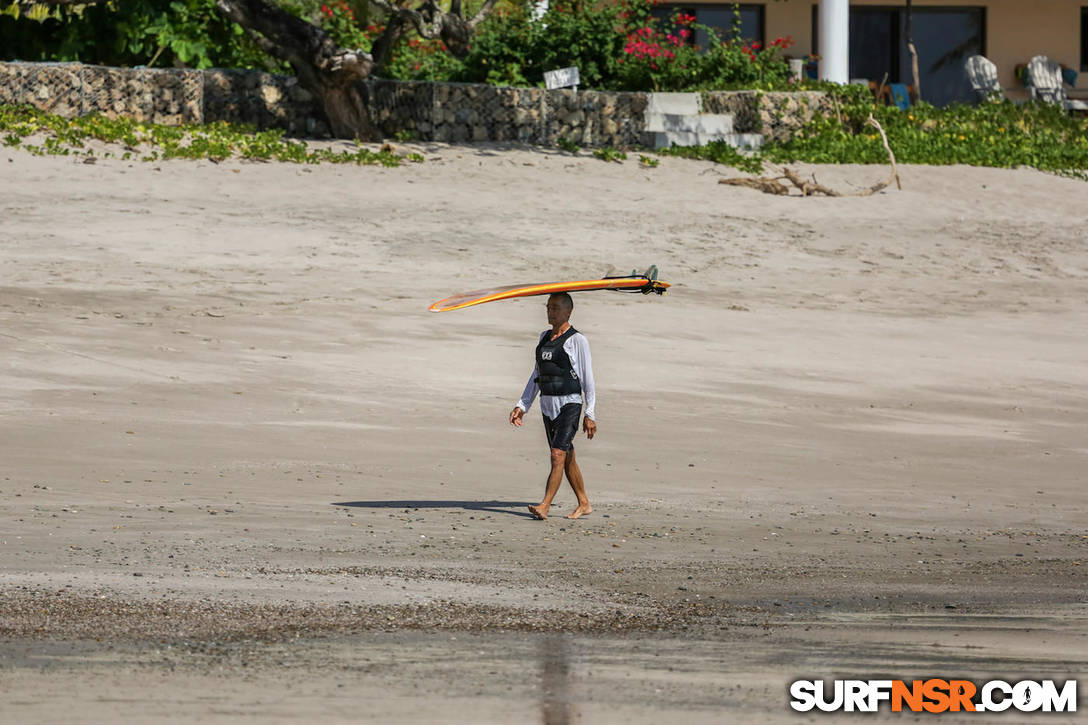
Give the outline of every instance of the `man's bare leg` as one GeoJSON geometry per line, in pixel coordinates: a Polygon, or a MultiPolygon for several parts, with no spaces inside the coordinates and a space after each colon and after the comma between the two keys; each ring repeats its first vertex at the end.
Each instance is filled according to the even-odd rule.
{"type": "Polygon", "coordinates": [[[547,518],[551,503],[558,491],[563,479],[566,456],[566,452],[559,449],[552,448],[551,453],[551,470],[547,482],[545,496],[540,504],[528,506],[528,510],[535,518],[543,520],[547,518]]]}
{"type": "Polygon", "coordinates": [[[576,519],[588,514],[593,511],[585,491],[584,482],[580,469],[576,461],[574,448],[567,455],[565,463],[565,471],[567,479],[577,498],[577,508],[566,517],[569,519],[576,519]]]}

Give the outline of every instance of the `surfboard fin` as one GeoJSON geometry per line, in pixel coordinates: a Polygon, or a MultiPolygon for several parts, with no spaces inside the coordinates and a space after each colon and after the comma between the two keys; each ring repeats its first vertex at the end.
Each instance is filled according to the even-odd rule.
{"type": "Polygon", "coordinates": [[[646,284],[641,287],[625,289],[615,289],[609,291],[622,292],[638,292],[645,294],[656,293],[660,295],[665,293],[667,286],[658,282],[658,277],[659,271],[656,265],[650,265],[645,271],[640,273],[637,269],[633,269],[629,275],[624,275],[610,276],[615,267],[611,267],[602,279],[614,279],[637,278],[646,279],[646,284]]]}

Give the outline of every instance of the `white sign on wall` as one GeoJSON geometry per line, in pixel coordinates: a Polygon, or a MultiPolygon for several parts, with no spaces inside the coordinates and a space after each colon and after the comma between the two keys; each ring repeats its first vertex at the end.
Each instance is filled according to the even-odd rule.
{"type": "Polygon", "coordinates": [[[544,77],[547,90],[569,87],[573,87],[576,89],[580,82],[579,71],[577,67],[568,67],[552,71],[545,72],[544,77]]]}

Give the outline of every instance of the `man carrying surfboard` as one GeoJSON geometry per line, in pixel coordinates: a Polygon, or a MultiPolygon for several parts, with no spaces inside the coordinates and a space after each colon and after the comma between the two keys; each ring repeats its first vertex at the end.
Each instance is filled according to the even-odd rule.
{"type": "Polygon", "coordinates": [[[524,413],[528,411],[539,392],[546,434],[551,451],[551,466],[544,497],[540,504],[528,506],[528,510],[537,519],[546,519],[553,499],[557,493],[565,475],[577,498],[577,508],[566,518],[575,519],[593,512],[585,491],[584,482],[575,457],[573,442],[584,402],[586,412],[581,426],[589,439],[593,439],[597,428],[594,415],[595,391],[588,340],[568,323],[573,309],[573,300],[567,292],[549,295],[547,306],[547,315],[551,329],[541,334],[535,353],[536,363],[520,399],[510,414],[510,424],[521,428],[524,413]]]}

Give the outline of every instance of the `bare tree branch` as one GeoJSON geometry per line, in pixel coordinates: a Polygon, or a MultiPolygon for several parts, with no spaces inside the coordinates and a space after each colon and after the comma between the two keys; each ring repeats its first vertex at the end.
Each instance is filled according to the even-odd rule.
{"type": "MultiPolygon", "coordinates": [[[[877,120],[876,121],[872,113],[870,113],[866,123],[876,128],[880,135],[885,149],[889,157],[889,161],[892,168],[892,177],[895,181],[899,190],[902,190],[901,182],[898,174],[895,157],[890,147],[884,130],[877,120]]],[[[883,185],[886,186],[890,183],[891,179],[883,185]]],[[[874,193],[878,189],[874,189],[874,193]]]]}
{"type": "Polygon", "coordinates": [[[805,181],[794,171],[784,166],[781,170],[781,176],[770,178],[766,177],[750,178],[737,178],[719,179],[719,184],[738,186],[756,189],[764,193],[776,195],[789,195],[789,188],[780,182],[785,179],[801,192],[802,197],[812,196],[818,194],[831,197],[841,197],[845,196],[860,197],[870,196],[886,188],[894,181],[899,189],[902,189],[895,158],[882,127],[870,112],[866,124],[876,128],[880,134],[891,165],[891,175],[884,181],[880,182],[861,192],[849,194],[844,194],[817,182],[814,174],[811,181],[805,181]]]}
{"type": "Polygon", "coordinates": [[[241,26],[249,39],[261,50],[267,54],[274,57],[278,57],[284,60],[281,56],[280,48],[263,36],[249,27],[241,26]]]}
{"type": "MultiPolygon", "coordinates": [[[[456,57],[463,57],[467,54],[470,41],[477,26],[494,10],[497,0],[486,0],[477,13],[469,20],[464,19],[462,0],[453,0],[450,11],[444,11],[435,0],[426,0],[413,9],[397,4],[392,0],[371,0],[371,2],[389,15],[391,26],[395,21],[411,24],[420,36],[429,39],[441,38],[449,52],[456,57]]],[[[379,63],[383,57],[375,54],[375,58],[379,63]]]]}
{"type": "Polygon", "coordinates": [[[405,21],[397,17],[390,17],[384,30],[372,44],[371,53],[375,63],[374,73],[380,75],[384,73],[385,68],[391,57],[391,52],[399,40],[408,33],[411,26],[405,21]]]}
{"type": "Polygon", "coordinates": [[[718,183],[720,184],[753,188],[772,195],[788,195],[790,190],[777,179],[769,178],[743,178],[727,178],[719,179],[718,183]]]}
{"type": "Polygon", "coordinates": [[[410,8],[394,4],[385,0],[372,0],[376,6],[389,14],[391,23],[394,19],[412,24],[421,36],[427,38],[438,37],[441,26],[443,12],[430,0],[420,5],[419,10],[414,10],[410,8]]]}
{"type": "Polygon", "coordinates": [[[479,10],[468,22],[469,26],[474,30],[479,24],[491,14],[498,0],[486,0],[479,10]]]}

